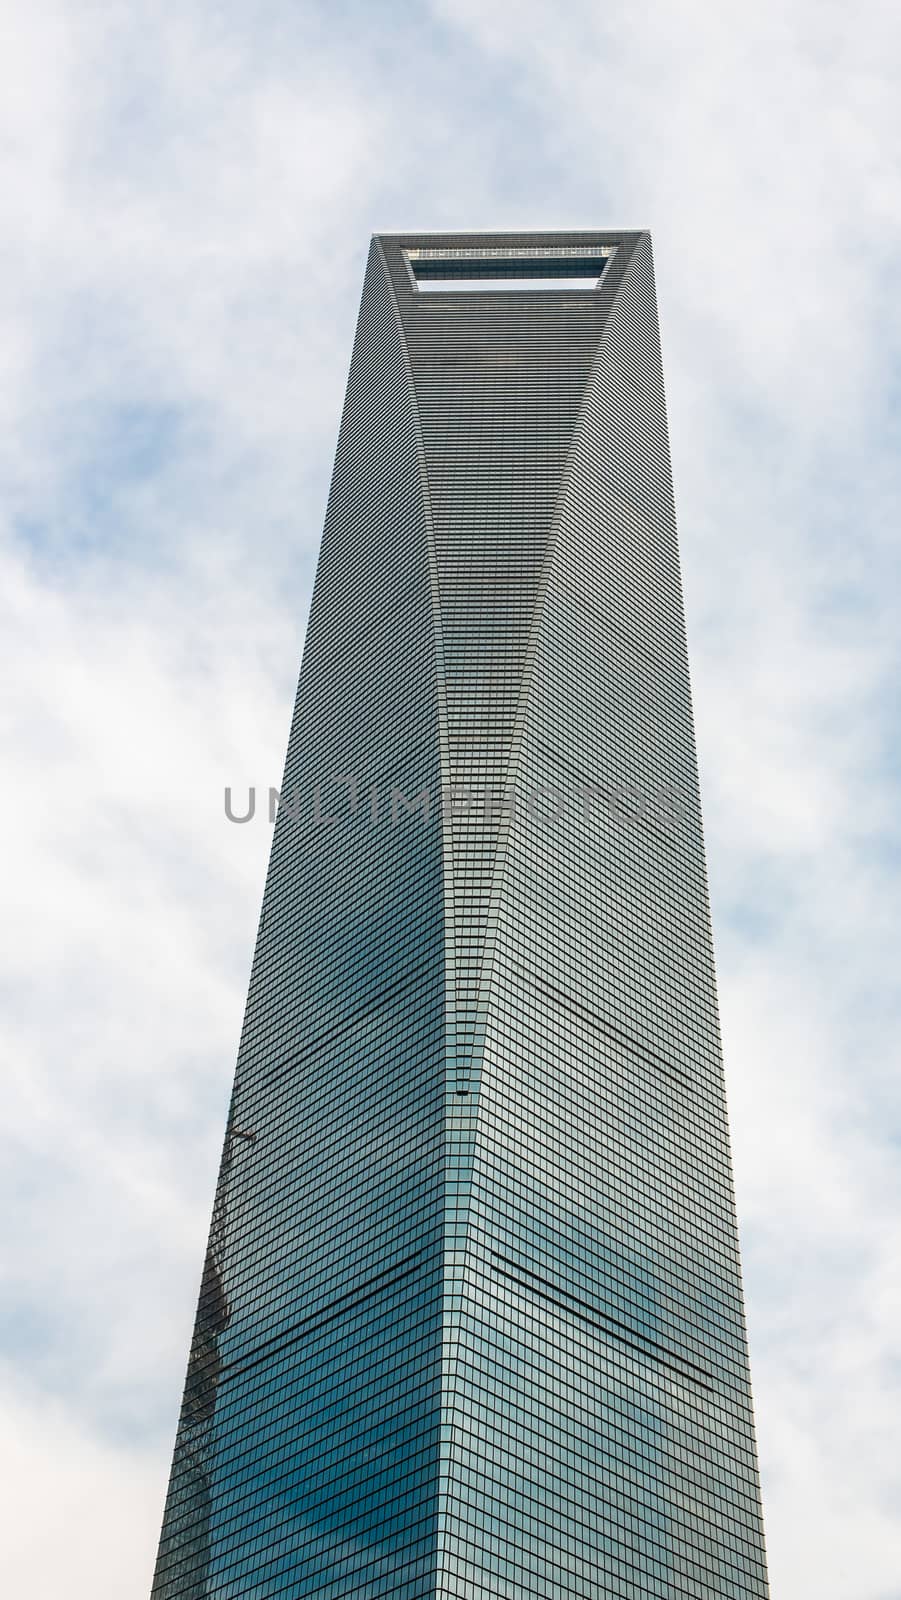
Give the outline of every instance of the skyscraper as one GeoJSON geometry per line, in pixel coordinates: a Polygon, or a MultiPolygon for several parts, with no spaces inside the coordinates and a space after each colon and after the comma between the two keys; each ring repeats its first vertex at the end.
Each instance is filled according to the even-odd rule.
{"type": "Polygon", "coordinates": [[[370,250],[275,832],[153,1591],[154,1600],[600,1598],[762,1600],[767,1589],[675,525],[649,235],[597,233],[375,237],[370,250]]]}

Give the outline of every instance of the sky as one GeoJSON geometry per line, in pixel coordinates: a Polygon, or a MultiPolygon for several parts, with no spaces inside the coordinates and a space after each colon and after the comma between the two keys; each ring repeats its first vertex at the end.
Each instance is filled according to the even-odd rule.
{"type": "Polygon", "coordinates": [[[653,234],[686,599],[773,1600],[898,1600],[901,1595],[901,1091],[899,1087],[899,500],[901,137],[897,104],[901,11],[884,1],[764,0],[740,9],[708,1],[442,0],[376,5],[249,0],[6,0],[0,11],[0,645],[3,694],[2,1210],[6,1220],[0,1300],[4,1593],[43,1600],[147,1600],[269,843],[265,815],[240,828],[224,819],[223,787],[278,784],[369,235],[382,229],[649,228],[653,234]]]}

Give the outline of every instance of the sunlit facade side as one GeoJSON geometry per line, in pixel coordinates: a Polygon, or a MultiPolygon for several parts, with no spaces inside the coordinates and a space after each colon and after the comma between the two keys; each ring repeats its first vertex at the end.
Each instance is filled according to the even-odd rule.
{"type": "Polygon", "coordinates": [[[767,1587],[651,252],[648,234],[377,236],[370,248],[153,1587],[153,1600],[547,1597],[766,1600],[767,1587]]]}

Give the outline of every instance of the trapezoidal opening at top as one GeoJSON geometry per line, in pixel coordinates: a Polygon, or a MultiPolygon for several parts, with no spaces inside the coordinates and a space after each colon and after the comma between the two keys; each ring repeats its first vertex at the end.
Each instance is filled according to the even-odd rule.
{"type": "Polygon", "coordinates": [[[420,291],[528,291],[595,290],[611,253],[610,247],[590,246],[565,247],[479,248],[407,248],[404,253],[413,281],[420,291]]]}

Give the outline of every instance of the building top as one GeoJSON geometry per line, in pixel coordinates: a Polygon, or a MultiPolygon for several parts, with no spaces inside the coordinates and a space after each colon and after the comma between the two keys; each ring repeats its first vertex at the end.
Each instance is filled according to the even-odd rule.
{"type": "Polygon", "coordinates": [[[375,236],[382,246],[388,244],[400,253],[414,291],[468,290],[574,290],[582,292],[598,287],[609,261],[621,246],[632,247],[640,235],[634,232],[618,233],[594,231],[553,233],[380,234],[375,236]]]}

